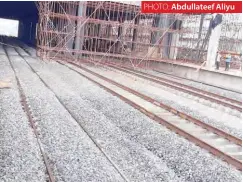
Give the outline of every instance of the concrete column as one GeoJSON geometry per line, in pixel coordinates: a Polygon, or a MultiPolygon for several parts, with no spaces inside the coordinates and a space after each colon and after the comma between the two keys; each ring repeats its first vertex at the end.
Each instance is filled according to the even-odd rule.
{"type": "MultiPolygon", "coordinates": [[[[155,46],[153,47],[157,42],[157,45],[158,45],[158,40],[162,34],[162,32],[152,32],[151,35],[151,44],[152,44],[149,48],[148,46],[148,57],[155,58],[161,58],[160,54],[160,50],[159,50],[158,46],[155,46]]],[[[162,19],[161,15],[159,15],[155,17],[153,21],[154,21],[153,23],[153,27],[160,28],[162,23],[162,19]]]]}
{"type": "MultiPolygon", "coordinates": [[[[168,58],[169,56],[169,48],[170,34],[168,33],[163,32],[159,31],[161,32],[155,32],[153,36],[152,34],[152,38],[151,42],[152,44],[161,43],[163,47],[162,47],[161,51],[158,47],[149,47],[149,48],[148,52],[152,54],[149,55],[154,58],[168,58]],[[158,41],[160,38],[163,39],[158,42],[158,41]],[[162,34],[164,36],[161,38],[162,34]],[[161,52],[161,56],[160,54],[161,52]]],[[[165,30],[165,32],[170,25],[170,19],[168,19],[165,15],[161,15],[157,17],[156,16],[154,23],[154,27],[160,28],[165,30]]]]}
{"type": "Polygon", "coordinates": [[[66,29],[67,31],[66,32],[71,34],[67,35],[69,36],[66,36],[66,42],[67,40],[66,45],[69,50],[73,49],[74,39],[73,35],[74,33],[74,23],[76,23],[72,20],[71,19],[72,22],[73,23],[68,25],[68,21],[66,21],[66,29]],[[69,33],[71,32],[73,33],[69,33]]]}
{"type": "MultiPolygon", "coordinates": [[[[123,27],[120,25],[119,24],[118,30],[118,34],[117,39],[119,36],[119,40],[121,40],[117,42],[116,47],[116,52],[119,53],[122,51],[121,48],[122,44],[121,41],[123,41],[123,36],[122,38],[123,31],[123,27]]],[[[121,19],[120,17],[119,23],[123,23],[124,21],[124,17],[122,17],[121,19]]]]}
{"type": "Polygon", "coordinates": [[[171,38],[171,43],[169,58],[175,60],[177,56],[178,50],[177,46],[179,41],[179,33],[172,33],[171,38]]]}
{"type": "MultiPolygon", "coordinates": [[[[221,31],[221,24],[217,25],[214,29],[211,29],[211,34],[209,39],[207,55],[206,66],[207,68],[212,69],[214,67],[216,59],[218,48],[219,42],[221,31]]],[[[216,14],[213,14],[213,18],[215,18],[216,14]]]]}
{"type": "MultiPolygon", "coordinates": [[[[136,42],[137,40],[137,33],[138,35],[137,31],[138,32],[137,28],[134,28],[133,33],[133,35],[132,42],[136,42]]],[[[140,16],[137,16],[135,19],[135,25],[139,25],[140,16]]],[[[132,48],[131,49],[132,51],[135,50],[136,46],[136,43],[132,43],[132,48]]]]}
{"type": "Polygon", "coordinates": [[[197,51],[196,55],[193,55],[193,59],[196,59],[197,61],[200,60],[200,52],[201,54],[199,47],[199,46],[201,42],[202,31],[204,20],[205,14],[201,14],[200,23],[198,37],[198,41],[196,47],[197,51]]]}
{"type": "MultiPolygon", "coordinates": [[[[155,32],[151,34],[151,43],[154,44],[155,44],[158,37],[158,34],[161,32],[155,32]]],[[[153,21],[153,27],[159,27],[160,21],[161,19],[159,14],[158,16],[153,19],[154,23],[153,21]]]]}
{"type": "MultiPolygon", "coordinates": [[[[69,19],[65,19],[65,27],[64,25],[66,33],[70,34],[68,36],[64,35],[65,38],[66,36],[66,45],[68,49],[69,50],[73,50],[74,46],[75,27],[76,23],[75,20],[69,19]]],[[[71,10],[71,8],[65,11],[67,12],[65,13],[75,16],[77,11],[77,8],[72,8],[71,10]]]]}
{"type": "Polygon", "coordinates": [[[161,20],[163,21],[159,23],[162,23],[160,24],[160,28],[162,28],[166,31],[162,33],[159,37],[159,38],[164,34],[163,38],[162,39],[161,45],[165,47],[162,47],[161,52],[161,57],[167,59],[169,58],[170,46],[170,41],[171,33],[166,32],[170,25],[171,25],[172,21],[173,20],[166,18],[168,17],[165,17],[161,20]]]}
{"type": "MultiPolygon", "coordinates": [[[[77,24],[77,28],[75,42],[75,50],[81,50],[83,49],[84,37],[84,25],[82,25],[85,20],[81,21],[82,20],[78,20],[77,24]]],[[[86,7],[87,9],[85,2],[82,1],[80,2],[79,3],[77,16],[80,17],[86,17],[86,7]]]]}
{"type": "MultiPolygon", "coordinates": [[[[178,50],[177,45],[178,47],[179,39],[179,33],[176,33],[172,32],[174,33],[169,33],[170,39],[169,55],[169,59],[171,59],[175,60],[177,56],[178,50]]],[[[173,24],[171,27],[173,30],[179,31],[181,29],[182,21],[182,20],[175,19],[177,18],[175,17],[172,19],[171,20],[170,24],[174,23],[173,24]]]]}

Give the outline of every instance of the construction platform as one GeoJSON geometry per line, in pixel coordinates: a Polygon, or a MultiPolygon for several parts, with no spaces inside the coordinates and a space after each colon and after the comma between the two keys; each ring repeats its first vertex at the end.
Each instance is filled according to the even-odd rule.
{"type": "Polygon", "coordinates": [[[229,89],[233,91],[242,92],[242,71],[238,69],[231,69],[228,71],[224,71],[224,68],[220,67],[219,70],[214,69],[216,68],[209,69],[205,67],[201,67],[197,65],[188,63],[182,63],[172,62],[174,63],[168,62],[154,62],[150,64],[153,68],[153,69],[159,72],[163,72],[169,74],[174,75],[188,79],[207,84],[219,87],[226,89],[229,89]]]}

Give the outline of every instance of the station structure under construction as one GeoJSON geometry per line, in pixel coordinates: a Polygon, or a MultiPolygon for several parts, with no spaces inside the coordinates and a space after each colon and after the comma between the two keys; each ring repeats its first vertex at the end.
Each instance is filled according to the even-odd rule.
{"type": "Polygon", "coordinates": [[[242,178],[242,20],[241,14],[150,14],[141,12],[141,2],[117,1],[40,1],[36,2],[4,1],[0,3],[0,181],[13,182],[47,182],[77,182],[81,181],[122,182],[199,182],[240,182],[242,178]],[[10,33],[15,31],[15,37],[10,33]]]}

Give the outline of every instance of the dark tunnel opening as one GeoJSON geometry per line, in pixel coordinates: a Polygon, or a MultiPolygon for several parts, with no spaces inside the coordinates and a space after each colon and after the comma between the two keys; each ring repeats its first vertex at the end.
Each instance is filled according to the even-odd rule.
{"type": "Polygon", "coordinates": [[[38,11],[35,2],[31,1],[22,2],[20,1],[12,1],[6,2],[8,1],[4,1],[0,2],[0,18],[15,20],[19,20],[18,35],[18,39],[31,46],[35,46],[36,44],[36,28],[38,21],[38,11]]]}

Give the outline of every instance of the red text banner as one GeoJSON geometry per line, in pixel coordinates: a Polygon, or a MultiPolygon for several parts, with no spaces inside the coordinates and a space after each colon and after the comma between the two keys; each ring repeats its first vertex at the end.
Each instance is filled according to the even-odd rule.
{"type": "Polygon", "coordinates": [[[141,4],[141,9],[142,13],[242,13],[242,1],[142,1],[141,4]]]}

